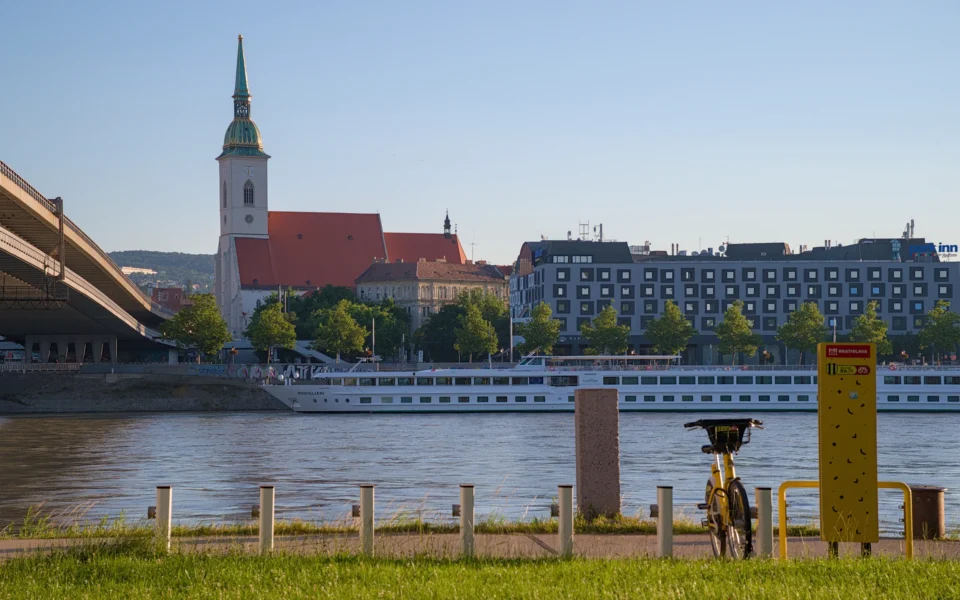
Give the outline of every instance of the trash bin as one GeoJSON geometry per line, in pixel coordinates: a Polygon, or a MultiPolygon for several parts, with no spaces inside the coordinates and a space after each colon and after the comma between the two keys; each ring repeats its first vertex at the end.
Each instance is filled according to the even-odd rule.
{"type": "Polygon", "coordinates": [[[935,486],[911,486],[913,509],[913,539],[942,539],[946,536],[945,525],[945,517],[944,494],[947,488],[935,486]]]}

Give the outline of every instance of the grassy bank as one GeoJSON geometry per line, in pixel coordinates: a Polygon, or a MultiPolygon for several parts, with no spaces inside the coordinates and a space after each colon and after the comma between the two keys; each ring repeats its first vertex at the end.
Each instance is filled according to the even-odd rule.
{"type": "Polygon", "coordinates": [[[0,563],[0,597],[5,598],[224,598],[625,598],[667,597],[712,598],[953,598],[959,595],[960,563],[943,561],[855,560],[787,562],[761,561],[676,561],[649,559],[583,560],[441,560],[421,558],[400,560],[280,555],[261,557],[245,555],[156,554],[147,543],[127,542],[123,544],[92,546],[45,556],[31,556],[0,563]]]}
{"type": "MultiPolygon", "coordinates": [[[[122,516],[115,519],[105,518],[96,523],[77,523],[63,524],[53,517],[32,509],[22,522],[10,525],[0,531],[0,538],[25,539],[61,539],[84,538],[147,537],[153,533],[154,523],[147,521],[129,522],[122,516]]],[[[619,534],[652,535],[656,534],[656,521],[629,516],[620,516],[616,518],[600,518],[590,521],[578,517],[575,521],[575,532],[582,534],[619,534]]],[[[381,533],[459,533],[458,521],[446,520],[431,521],[404,513],[397,513],[377,521],[377,531],[381,533]]],[[[557,519],[508,520],[498,516],[492,516],[476,522],[475,531],[479,534],[545,534],[557,532],[557,519]]],[[[172,532],[173,537],[217,537],[256,536],[259,531],[258,522],[252,521],[239,523],[213,523],[189,525],[174,525],[172,532]]],[[[299,520],[279,521],[275,525],[275,535],[338,535],[358,533],[358,523],[354,520],[327,523],[299,520]]],[[[674,534],[695,534],[706,533],[700,522],[684,517],[674,519],[674,534]]],[[[788,536],[819,536],[819,531],[814,525],[797,525],[788,527],[788,536]]]]}

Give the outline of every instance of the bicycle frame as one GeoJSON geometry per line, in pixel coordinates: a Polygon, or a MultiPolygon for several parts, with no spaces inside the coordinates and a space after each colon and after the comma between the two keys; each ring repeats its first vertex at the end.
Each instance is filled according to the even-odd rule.
{"type": "Polygon", "coordinates": [[[717,496],[718,497],[720,508],[720,513],[723,523],[724,529],[729,523],[729,514],[726,489],[729,483],[737,478],[732,454],[728,453],[716,453],[711,468],[711,474],[714,484],[710,496],[707,500],[707,504],[711,504],[717,496]]]}

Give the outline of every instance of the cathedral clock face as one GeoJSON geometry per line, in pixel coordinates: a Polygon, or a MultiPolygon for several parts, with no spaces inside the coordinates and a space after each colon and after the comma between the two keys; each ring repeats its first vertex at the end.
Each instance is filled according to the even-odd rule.
{"type": "Polygon", "coordinates": [[[245,217],[245,220],[247,224],[251,224],[252,223],[254,219],[253,215],[249,214],[248,213],[245,217]]]}
{"type": "Polygon", "coordinates": [[[253,174],[253,167],[249,166],[245,166],[247,167],[244,167],[244,172],[246,176],[252,176],[253,174]]]}

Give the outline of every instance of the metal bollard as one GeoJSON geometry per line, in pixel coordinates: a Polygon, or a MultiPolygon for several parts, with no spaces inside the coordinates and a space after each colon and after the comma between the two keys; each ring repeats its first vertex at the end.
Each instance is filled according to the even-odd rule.
{"type": "Polygon", "coordinates": [[[172,488],[169,486],[156,486],[156,514],[157,518],[156,531],[157,536],[161,544],[165,550],[169,550],[171,543],[172,509],[172,488]]]}
{"type": "Polygon", "coordinates": [[[460,533],[462,549],[462,553],[464,557],[473,557],[475,553],[474,527],[475,523],[474,496],[474,484],[460,484],[460,503],[459,507],[460,525],[460,533]]]}
{"type": "Polygon", "coordinates": [[[260,554],[268,554],[274,549],[274,526],[275,504],[275,486],[263,485],[260,488],[260,509],[259,536],[260,554]]]}
{"type": "Polygon", "coordinates": [[[372,556],[374,552],[374,484],[364,484],[360,486],[360,534],[362,550],[365,555],[372,556]]]}
{"type": "Polygon", "coordinates": [[[573,553],[574,535],[573,494],[573,485],[558,485],[559,522],[558,525],[558,532],[560,555],[565,558],[571,557],[573,553]]]}
{"type": "Polygon", "coordinates": [[[673,543],[673,490],[672,486],[658,486],[657,491],[657,504],[659,510],[657,520],[657,536],[659,557],[672,557],[673,543]]]}
{"type": "MultiPolygon", "coordinates": [[[[757,535],[756,556],[763,558],[768,558],[772,556],[773,542],[772,511],[772,489],[769,487],[759,487],[755,489],[755,497],[757,508],[757,535]]],[[[785,536],[785,531],[780,533],[785,536]]]]}

